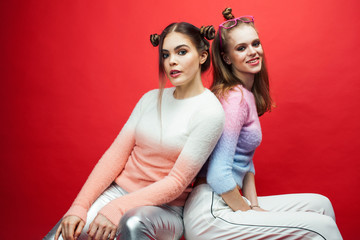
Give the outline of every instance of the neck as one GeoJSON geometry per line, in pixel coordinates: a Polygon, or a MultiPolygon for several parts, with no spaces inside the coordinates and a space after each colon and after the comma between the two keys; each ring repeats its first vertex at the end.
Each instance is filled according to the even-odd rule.
{"type": "Polygon", "coordinates": [[[192,97],[200,94],[204,92],[205,90],[201,80],[201,76],[199,76],[196,80],[190,81],[188,84],[177,86],[174,92],[174,98],[179,99],[184,99],[192,97]]]}

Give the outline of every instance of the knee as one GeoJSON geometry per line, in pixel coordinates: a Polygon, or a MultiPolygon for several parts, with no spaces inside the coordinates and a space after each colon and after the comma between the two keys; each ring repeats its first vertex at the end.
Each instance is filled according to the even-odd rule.
{"type": "Polygon", "coordinates": [[[311,194],[311,204],[312,204],[314,208],[313,210],[318,213],[329,216],[330,217],[334,220],[335,220],[335,214],[330,200],[326,196],[319,194],[311,194]]]}
{"type": "Polygon", "coordinates": [[[134,213],[130,209],[121,219],[120,224],[120,228],[122,232],[126,230],[131,232],[136,231],[141,228],[144,224],[144,220],[146,220],[147,219],[143,219],[141,215],[134,213]]]}
{"type": "Polygon", "coordinates": [[[121,232],[128,232],[133,233],[139,231],[143,225],[142,219],[138,216],[126,216],[125,218],[123,217],[120,223],[120,226],[121,232]]]}
{"type": "Polygon", "coordinates": [[[315,200],[318,204],[319,205],[325,207],[332,207],[332,205],[330,201],[326,196],[319,194],[315,194],[313,195],[315,199],[315,200]]]}
{"type": "Polygon", "coordinates": [[[139,236],[141,236],[149,231],[149,227],[147,223],[147,218],[145,217],[140,213],[136,211],[131,210],[124,214],[124,215],[121,219],[119,226],[120,239],[140,239],[139,236]]]}
{"type": "Polygon", "coordinates": [[[315,200],[318,206],[325,209],[325,211],[333,211],[333,208],[330,200],[326,196],[319,194],[314,194],[315,196],[315,200]]]}

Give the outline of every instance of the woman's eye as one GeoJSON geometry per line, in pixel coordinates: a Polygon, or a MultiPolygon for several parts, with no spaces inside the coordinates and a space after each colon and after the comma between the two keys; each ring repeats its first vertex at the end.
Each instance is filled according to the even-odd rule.
{"type": "Polygon", "coordinates": [[[184,55],[188,52],[185,50],[181,50],[177,53],[180,55],[184,55]]]}
{"type": "Polygon", "coordinates": [[[243,46],[241,46],[237,48],[237,51],[244,51],[245,49],[245,47],[243,46]]]}
{"type": "Polygon", "coordinates": [[[169,57],[169,54],[165,53],[164,54],[163,52],[162,57],[165,59],[169,57]]]}
{"type": "Polygon", "coordinates": [[[260,41],[257,41],[253,43],[253,46],[256,47],[260,46],[261,42],[260,44],[260,41]]]}

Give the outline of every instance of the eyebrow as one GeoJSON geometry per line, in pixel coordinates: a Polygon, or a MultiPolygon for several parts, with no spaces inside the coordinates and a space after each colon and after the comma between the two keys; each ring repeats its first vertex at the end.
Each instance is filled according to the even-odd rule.
{"type": "MultiPolygon", "coordinates": [[[[185,47],[190,48],[188,45],[184,44],[180,45],[179,45],[174,48],[174,50],[178,50],[180,48],[185,47]]],[[[162,49],[162,51],[167,51],[168,53],[168,50],[166,49],[162,49]]]]}
{"type": "MultiPolygon", "coordinates": [[[[239,43],[235,45],[235,48],[239,47],[237,46],[248,45],[248,43],[247,43],[239,43]]],[[[250,44],[252,44],[257,41],[261,41],[259,40],[261,39],[257,38],[253,40],[253,42],[252,40],[250,44]]]]}

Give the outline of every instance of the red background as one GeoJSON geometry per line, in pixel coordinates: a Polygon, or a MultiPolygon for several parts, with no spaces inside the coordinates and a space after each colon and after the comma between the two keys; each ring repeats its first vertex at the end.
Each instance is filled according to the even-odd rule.
{"type": "MultiPolygon", "coordinates": [[[[303,0],[201,1],[186,0],[171,2],[166,0],[156,1],[55,1],[39,0],[21,1],[13,0],[0,2],[1,50],[1,119],[0,140],[1,160],[0,181],[2,193],[1,202],[1,239],[41,239],[61,217],[68,208],[94,165],[118,133],[140,96],[147,91],[157,87],[157,48],[153,48],[149,41],[149,34],[160,33],[165,26],[174,21],[187,21],[197,25],[218,25],[222,20],[221,11],[227,6],[231,6],[236,16],[248,14],[254,15],[267,56],[273,97],[278,107],[261,118],[264,140],[255,155],[257,184],[259,195],[305,192],[316,192],[328,196],[333,204],[337,218],[337,222],[344,239],[357,239],[358,216],[360,207],[359,180],[360,129],[358,108],[359,104],[360,77],[359,54],[360,4],[356,1],[303,0]]],[[[211,73],[203,77],[207,86],[211,80],[211,73]]]]}

